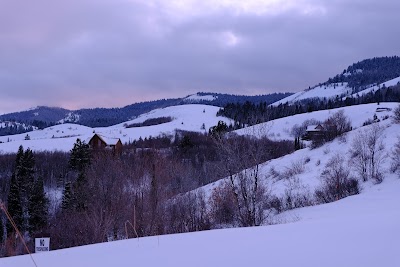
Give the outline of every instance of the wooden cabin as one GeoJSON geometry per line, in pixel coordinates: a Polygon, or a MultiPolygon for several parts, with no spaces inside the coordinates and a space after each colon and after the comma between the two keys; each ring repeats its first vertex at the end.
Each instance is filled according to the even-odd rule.
{"type": "Polygon", "coordinates": [[[302,139],[305,140],[314,140],[320,138],[322,138],[325,134],[325,128],[320,124],[316,125],[309,125],[306,130],[306,134],[304,135],[302,139]]]}
{"type": "Polygon", "coordinates": [[[96,151],[106,150],[110,150],[115,154],[121,154],[122,152],[122,145],[123,147],[121,140],[118,138],[109,138],[96,133],[89,139],[88,143],[90,148],[96,151]]]}

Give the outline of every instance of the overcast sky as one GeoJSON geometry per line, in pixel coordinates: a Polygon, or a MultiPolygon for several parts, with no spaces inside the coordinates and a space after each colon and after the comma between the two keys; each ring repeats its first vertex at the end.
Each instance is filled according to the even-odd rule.
{"type": "Polygon", "coordinates": [[[242,94],[265,94],[274,92],[299,91],[323,81],[340,72],[349,65],[360,60],[377,56],[400,55],[400,15],[400,1],[395,0],[171,0],[13,0],[0,0],[0,113],[22,110],[39,105],[58,106],[71,109],[86,107],[119,107],[136,102],[164,98],[181,97],[200,91],[242,94]]]}

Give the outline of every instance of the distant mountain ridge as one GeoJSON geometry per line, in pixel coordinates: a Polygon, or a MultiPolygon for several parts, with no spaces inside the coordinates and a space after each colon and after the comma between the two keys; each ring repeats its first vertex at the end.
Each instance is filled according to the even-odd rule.
{"type": "MultiPolygon", "coordinates": [[[[42,129],[60,123],[75,123],[86,126],[93,127],[104,127],[114,125],[131,119],[155,109],[184,104],[204,104],[217,106],[221,107],[227,103],[243,103],[247,101],[257,103],[264,102],[271,103],[288,96],[292,93],[276,93],[265,95],[250,96],[212,93],[206,93],[202,92],[196,94],[187,96],[183,98],[165,99],[136,103],[120,108],[95,108],[89,109],[71,110],[55,107],[39,106],[29,110],[0,115],[0,122],[17,122],[36,127],[42,129]]],[[[25,128],[19,128],[21,131],[14,133],[21,133],[26,131],[25,128]]],[[[10,133],[9,129],[4,129],[5,133],[10,133]]]]}

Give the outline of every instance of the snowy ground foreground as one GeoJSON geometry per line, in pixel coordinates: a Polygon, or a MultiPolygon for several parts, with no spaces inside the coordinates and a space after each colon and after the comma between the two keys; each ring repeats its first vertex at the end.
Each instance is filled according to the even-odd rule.
{"type": "MultiPolygon", "coordinates": [[[[39,267],[81,267],[94,266],[98,267],[121,266],[202,266],[271,266],[344,267],[374,267],[378,266],[393,267],[400,267],[400,258],[398,254],[400,235],[400,178],[388,178],[381,184],[369,188],[359,195],[328,204],[295,210],[292,215],[297,218],[293,223],[259,227],[217,230],[203,232],[126,240],[35,254],[33,256],[39,267]]],[[[27,255],[0,259],[0,267],[22,267],[34,266],[27,255]]]]}
{"type": "Polygon", "coordinates": [[[375,113],[379,119],[381,119],[386,116],[392,116],[394,110],[400,103],[381,103],[378,106],[375,102],[371,104],[359,105],[339,108],[335,109],[318,111],[300,114],[271,121],[235,131],[237,133],[243,135],[252,135],[259,137],[266,134],[271,140],[294,140],[295,137],[291,134],[291,130],[296,124],[299,126],[305,121],[311,119],[315,119],[322,122],[339,110],[344,110],[345,115],[351,120],[352,126],[353,128],[357,128],[363,125],[364,122],[369,119],[373,119],[375,113]],[[393,109],[390,111],[376,112],[376,108],[388,108],[393,109]]]}
{"type": "Polygon", "coordinates": [[[125,128],[123,123],[108,127],[92,128],[75,124],[62,124],[47,128],[43,130],[39,130],[17,135],[5,136],[0,136],[0,153],[16,153],[20,145],[23,145],[25,149],[28,147],[35,151],[49,150],[70,151],[77,138],[79,138],[84,141],[91,137],[94,132],[98,133],[110,138],[120,138],[123,144],[141,138],[155,137],[161,134],[174,134],[175,129],[200,132],[208,131],[210,127],[217,125],[220,119],[228,124],[232,121],[224,117],[216,117],[219,107],[205,105],[191,104],[157,109],[142,115],[133,120],[126,122],[128,124],[135,123],[139,123],[151,118],[166,117],[173,117],[173,121],[163,124],[145,127],[125,128]],[[31,140],[25,140],[27,133],[31,140]],[[205,130],[201,129],[204,122],[205,130]]]}

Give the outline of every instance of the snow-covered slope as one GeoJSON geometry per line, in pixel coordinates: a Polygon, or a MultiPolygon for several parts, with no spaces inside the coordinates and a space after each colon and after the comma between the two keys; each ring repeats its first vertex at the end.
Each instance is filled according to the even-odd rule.
{"type": "Polygon", "coordinates": [[[31,127],[35,130],[38,128],[34,126],[25,125],[27,124],[22,123],[7,121],[3,121],[1,122],[0,123],[0,128],[7,128],[11,127],[18,128],[20,127],[26,130],[30,127],[31,127]]]}
{"type": "Polygon", "coordinates": [[[48,150],[54,150],[67,151],[71,150],[77,138],[85,140],[92,136],[94,132],[98,133],[110,138],[120,138],[123,143],[151,136],[155,137],[161,134],[173,134],[176,129],[191,131],[203,132],[215,125],[221,120],[229,124],[230,120],[226,118],[215,116],[220,107],[205,105],[192,104],[188,105],[175,106],[154,110],[148,113],[142,115],[133,120],[109,127],[94,128],[73,124],[62,124],[47,128],[43,130],[38,130],[27,133],[16,135],[0,137],[0,153],[16,152],[21,144],[26,148],[30,148],[35,151],[48,150]],[[160,117],[172,117],[173,121],[166,123],[147,127],[125,128],[125,124],[139,123],[152,118],[158,118],[160,117]],[[25,140],[28,134],[30,140],[25,140]]]}
{"type": "Polygon", "coordinates": [[[183,101],[188,102],[193,102],[208,101],[212,101],[217,99],[219,97],[212,95],[199,95],[198,93],[196,94],[190,95],[183,99],[183,101]]]}
{"type": "Polygon", "coordinates": [[[325,99],[332,99],[338,97],[344,99],[347,97],[358,97],[373,91],[379,90],[380,88],[393,86],[398,84],[400,81],[400,77],[395,78],[377,85],[371,85],[370,87],[355,94],[352,94],[352,88],[348,87],[347,83],[336,83],[325,85],[317,86],[313,88],[298,92],[288,97],[282,99],[270,105],[276,106],[287,103],[292,104],[298,101],[315,98],[325,99]]]}
{"type": "MultiPolygon", "coordinates": [[[[353,130],[345,134],[344,138],[338,138],[315,149],[305,148],[283,157],[271,160],[260,165],[260,172],[264,178],[262,182],[270,189],[272,194],[281,197],[285,194],[285,190],[291,190],[295,193],[299,193],[304,194],[308,193],[313,194],[316,188],[321,185],[320,177],[330,159],[338,154],[344,161],[351,172],[352,177],[357,177],[356,170],[352,168],[351,159],[352,153],[350,152],[351,146],[359,133],[373,127],[373,125],[362,126],[362,121],[370,117],[374,113],[367,113],[375,104],[368,104],[354,107],[343,108],[346,115],[352,119],[353,125],[353,130]],[[294,171],[295,167],[298,172],[294,171]]],[[[390,154],[400,132],[400,124],[393,124],[391,117],[374,125],[380,125],[383,129],[382,140],[385,150],[385,160],[383,161],[382,170],[385,176],[392,176],[389,170],[391,162],[390,154]]],[[[290,129],[290,126],[303,121],[309,118],[325,119],[337,109],[329,111],[320,111],[301,115],[308,115],[305,117],[299,117],[300,115],[284,118],[271,122],[270,131],[266,133],[275,137],[278,140],[285,139],[290,137],[289,130],[279,136],[276,133],[285,129],[290,129]]],[[[266,132],[262,125],[257,125],[250,128],[242,129],[237,132],[243,134],[254,135],[258,137],[266,132]]],[[[202,188],[206,193],[209,196],[213,189],[219,186],[225,180],[219,180],[202,188]]],[[[387,104],[391,107],[398,106],[398,103],[387,104]]],[[[387,111],[386,115],[392,115],[392,111],[387,111]]],[[[361,185],[368,188],[371,184],[361,185]]]]}
{"type": "Polygon", "coordinates": [[[353,129],[362,126],[364,122],[370,119],[372,120],[375,114],[380,120],[387,116],[391,116],[393,111],[400,103],[381,103],[380,105],[374,104],[368,104],[352,106],[328,110],[317,111],[309,113],[305,113],[274,120],[264,123],[242,129],[235,131],[239,134],[246,134],[258,136],[262,135],[266,135],[273,140],[293,140],[294,136],[291,133],[293,126],[300,126],[304,121],[314,119],[322,122],[334,113],[340,110],[343,110],[345,115],[351,120],[353,129]],[[377,108],[381,109],[383,111],[377,112],[377,108]],[[384,108],[390,109],[392,110],[384,110],[384,108]]]}
{"type": "Polygon", "coordinates": [[[351,95],[351,97],[354,97],[361,96],[370,92],[376,91],[382,88],[387,87],[394,86],[400,83],[400,77],[397,77],[397,78],[390,80],[386,82],[382,83],[378,85],[372,86],[371,87],[361,91],[355,94],[351,95]]]}
{"type": "Polygon", "coordinates": [[[340,97],[343,95],[347,95],[351,93],[351,88],[347,87],[347,83],[334,84],[326,85],[319,86],[296,93],[290,96],[280,100],[270,105],[276,106],[287,103],[291,104],[297,101],[313,98],[335,98],[336,96],[340,97]]]}

